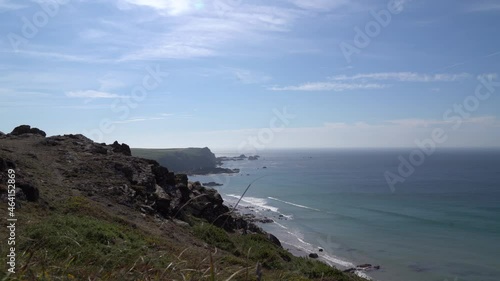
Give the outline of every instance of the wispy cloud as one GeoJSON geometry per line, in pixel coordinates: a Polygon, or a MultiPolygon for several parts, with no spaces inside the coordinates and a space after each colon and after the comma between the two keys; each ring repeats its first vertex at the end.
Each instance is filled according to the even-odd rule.
{"type": "Polygon", "coordinates": [[[295,86],[291,86],[277,87],[277,86],[269,88],[269,90],[276,91],[337,91],[337,92],[350,90],[369,89],[382,89],[388,87],[389,85],[380,84],[372,83],[349,83],[327,82],[310,82],[312,83],[307,83],[295,86]]]}
{"type": "Polygon", "coordinates": [[[122,96],[115,94],[106,92],[91,90],[83,90],[81,91],[71,91],[66,93],[67,98],[68,97],[75,98],[92,98],[90,99],[99,98],[118,98],[122,97],[122,96]]]}
{"type": "Polygon", "coordinates": [[[299,10],[273,6],[257,5],[242,3],[236,8],[222,17],[217,14],[217,10],[211,5],[207,5],[202,11],[198,11],[196,16],[162,17],[154,20],[159,23],[170,27],[167,32],[156,33],[144,39],[150,42],[144,48],[135,50],[123,55],[120,61],[171,59],[180,59],[201,58],[219,56],[226,56],[230,54],[229,49],[238,52],[236,47],[241,46],[245,51],[250,42],[265,42],[274,38],[277,33],[289,32],[296,20],[306,14],[299,10]]]}
{"type": "Polygon", "coordinates": [[[378,73],[358,74],[350,76],[344,75],[340,75],[329,77],[330,80],[337,81],[367,80],[390,80],[402,82],[452,82],[466,79],[472,77],[471,75],[467,73],[451,74],[447,73],[433,74],[427,74],[411,72],[381,72],[383,73],[378,73]]]}
{"type": "Polygon", "coordinates": [[[303,9],[317,11],[329,11],[336,8],[343,6],[349,3],[349,1],[347,0],[306,0],[308,1],[300,0],[289,0],[291,3],[303,9]]]}
{"type": "Polygon", "coordinates": [[[267,82],[268,82],[273,79],[272,78],[271,76],[244,69],[232,69],[233,73],[238,80],[239,81],[244,84],[259,84],[267,82]]]}
{"type": "Polygon", "coordinates": [[[151,121],[162,120],[167,119],[164,117],[151,117],[147,118],[133,118],[125,120],[117,121],[112,122],[112,123],[117,124],[126,124],[131,123],[142,122],[151,121]]]}
{"type": "Polygon", "coordinates": [[[130,9],[132,4],[133,5],[151,8],[157,11],[162,14],[169,15],[178,15],[186,13],[199,6],[195,5],[200,1],[186,0],[134,0],[120,0],[118,3],[118,7],[122,9],[130,9]]]}
{"type": "Polygon", "coordinates": [[[39,58],[46,59],[52,59],[71,62],[99,63],[104,63],[115,62],[111,59],[104,59],[86,56],[80,55],[68,54],[60,52],[33,51],[21,50],[17,51],[0,51],[0,52],[5,53],[9,53],[17,55],[22,55],[39,58]]]}

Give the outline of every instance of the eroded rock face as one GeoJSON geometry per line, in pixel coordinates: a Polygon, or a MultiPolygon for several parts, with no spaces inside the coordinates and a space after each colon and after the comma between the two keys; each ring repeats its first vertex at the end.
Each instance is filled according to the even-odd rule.
{"type": "MultiPolygon", "coordinates": [[[[34,202],[44,197],[44,189],[54,185],[46,180],[48,174],[57,179],[60,188],[71,190],[90,197],[130,207],[149,215],[175,219],[186,219],[192,216],[204,219],[211,223],[230,231],[240,231],[263,232],[260,228],[240,216],[231,213],[230,209],[225,205],[221,196],[215,189],[205,187],[198,182],[189,182],[186,174],[175,174],[155,161],[130,156],[130,146],[116,142],[110,145],[94,142],[82,135],[51,136],[42,140],[35,135],[46,135],[41,130],[25,125],[14,128],[12,135],[26,135],[22,138],[0,138],[0,147],[5,140],[12,148],[8,155],[13,155],[18,163],[0,156],[0,180],[5,183],[6,170],[20,165],[18,173],[16,169],[16,190],[19,197],[34,202]],[[19,149],[28,151],[18,152],[19,149]],[[26,172],[28,177],[22,176],[26,172]]],[[[6,193],[6,186],[1,186],[0,194],[6,193]]]]}
{"type": "Polygon", "coordinates": [[[121,153],[127,156],[132,156],[130,147],[126,144],[124,143],[120,144],[116,141],[110,146],[113,148],[113,152],[117,153],[121,153]]]}

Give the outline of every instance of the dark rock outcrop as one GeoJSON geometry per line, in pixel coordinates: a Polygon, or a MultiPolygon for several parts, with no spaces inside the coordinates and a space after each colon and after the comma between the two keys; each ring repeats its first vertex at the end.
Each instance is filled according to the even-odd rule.
{"type": "Polygon", "coordinates": [[[37,128],[31,128],[31,126],[27,125],[21,125],[17,127],[10,133],[10,135],[17,136],[23,135],[26,134],[33,134],[40,135],[44,137],[46,137],[46,133],[43,131],[37,128]]]}
{"type": "Polygon", "coordinates": [[[361,271],[365,271],[378,270],[381,268],[379,265],[374,266],[370,264],[363,264],[356,266],[356,268],[350,268],[343,271],[343,272],[348,273],[354,273],[359,270],[361,271]]]}
{"type": "Polygon", "coordinates": [[[117,153],[121,153],[127,156],[132,156],[130,147],[126,144],[124,143],[120,144],[116,141],[111,145],[113,149],[113,152],[117,153]]]}
{"type": "Polygon", "coordinates": [[[212,182],[203,183],[202,185],[208,187],[214,187],[221,186],[224,184],[217,183],[212,181],[212,182]]]}

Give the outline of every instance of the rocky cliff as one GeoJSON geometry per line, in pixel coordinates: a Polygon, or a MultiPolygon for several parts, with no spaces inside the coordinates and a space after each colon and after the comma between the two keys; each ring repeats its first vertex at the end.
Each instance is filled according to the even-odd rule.
{"type": "Polygon", "coordinates": [[[185,219],[188,215],[204,219],[218,226],[230,231],[242,230],[261,231],[258,227],[232,214],[216,190],[202,186],[199,182],[188,182],[188,177],[184,174],[174,174],[154,160],[149,160],[131,156],[131,151],[128,145],[116,142],[110,145],[96,143],[82,135],[70,135],[46,137],[44,131],[26,126],[16,127],[11,134],[0,137],[0,196],[7,197],[5,184],[8,168],[16,169],[17,197],[21,200],[50,202],[54,190],[67,194],[76,193],[95,198],[105,198],[115,204],[119,204],[150,215],[156,215],[168,218],[185,219]]]}

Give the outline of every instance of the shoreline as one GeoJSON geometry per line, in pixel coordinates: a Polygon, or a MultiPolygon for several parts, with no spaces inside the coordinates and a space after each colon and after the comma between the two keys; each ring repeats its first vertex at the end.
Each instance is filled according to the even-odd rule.
{"type": "MultiPolygon", "coordinates": [[[[366,272],[369,270],[376,270],[379,268],[373,266],[365,267],[343,260],[339,257],[333,256],[320,247],[309,243],[301,239],[295,235],[287,231],[290,238],[292,237],[296,239],[300,242],[311,246],[311,249],[308,249],[292,242],[285,238],[276,231],[270,230],[268,226],[275,226],[286,229],[288,229],[279,223],[273,218],[268,217],[256,210],[260,206],[253,206],[242,200],[236,208],[234,212],[238,215],[243,217],[250,222],[255,224],[259,227],[266,233],[271,234],[279,240],[283,249],[284,249],[294,256],[313,259],[320,261],[330,266],[345,272],[349,271],[367,280],[377,281],[366,272]],[[311,254],[317,254],[318,258],[313,258],[309,256],[311,254]]],[[[223,199],[229,208],[234,209],[234,203],[227,202],[231,200],[223,199]]],[[[279,214],[285,220],[292,219],[279,214]]]]}

